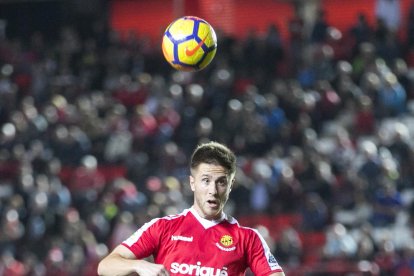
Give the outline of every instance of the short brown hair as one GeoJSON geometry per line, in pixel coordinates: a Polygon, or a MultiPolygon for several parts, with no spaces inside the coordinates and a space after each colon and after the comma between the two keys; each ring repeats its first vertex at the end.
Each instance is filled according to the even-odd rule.
{"type": "Polygon", "coordinates": [[[228,173],[232,175],[236,173],[236,157],[232,150],[231,150],[226,146],[222,144],[217,142],[211,141],[203,144],[199,144],[194,151],[191,157],[190,168],[194,169],[202,163],[212,164],[221,166],[227,169],[228,173]]]}

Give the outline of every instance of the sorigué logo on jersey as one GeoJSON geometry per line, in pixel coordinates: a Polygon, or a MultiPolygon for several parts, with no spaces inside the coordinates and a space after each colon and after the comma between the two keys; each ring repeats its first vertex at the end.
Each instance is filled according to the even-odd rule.
{"type": "Polygon", "coordinates": [[[232,246],[234,242],[233,239],[233,237],[229,235],[224,235],[220,238],[219,242],[216,242],[216,246],[220,249],[224,251],[232,251],[236,249],[236,246],[232,246]]]}
{"type": "Polygon", "coordinates": [[[192,264],[173,262],[171,265],[171,269],[169,270],[173,273],[184,275],[209,276],[228,276],[227,267],[220,268],[222,269],[206,266],[202,266],[201,262],[197,260],[196,264],[192,264]]]}

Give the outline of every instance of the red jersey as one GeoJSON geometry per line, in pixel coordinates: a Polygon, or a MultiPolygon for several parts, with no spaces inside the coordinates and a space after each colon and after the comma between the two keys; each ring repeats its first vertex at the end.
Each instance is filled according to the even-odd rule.
{"type": "Polygon", "coordinates": [[[162,264],[167,268],[171,275],[201,275],[209,276],[244,275],[248,266],[255,275],[265,276],[277,272],[283,272],[262,236],[254,229],[240,226],[235,219],[224,214],[220,220],[212,221],[201,218],[192,207],[177,215],[154,219],[145,224],[126,240],[122,244],[131,250],[138,259],[143,259],[153,254],[155,263],[162,264]]]}

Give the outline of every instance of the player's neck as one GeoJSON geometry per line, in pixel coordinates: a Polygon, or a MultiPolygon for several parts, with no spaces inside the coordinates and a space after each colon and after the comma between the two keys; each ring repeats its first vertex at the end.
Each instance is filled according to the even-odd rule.
{"type": "Polygon", "coordinates": [[[191,208],[192,212],[200,219],[209,221],[214,222],[219,222],[225,219],[226,217],[225,213],[222,211],[215,216],[213,217],[207,217],[203,214],[193,205],[191,208]]]}

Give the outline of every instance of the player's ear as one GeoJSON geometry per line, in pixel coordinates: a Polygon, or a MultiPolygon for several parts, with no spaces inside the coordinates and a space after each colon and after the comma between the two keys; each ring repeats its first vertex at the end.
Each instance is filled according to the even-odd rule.
{"type": "Polygon", "coordinates": [[[189,176],[189,180],[190,186],[192,191],[195,191],[195,180],[193,176],[191,175],[189,176]]]}
{"type": "Polygon", "coordinates": [[[235,177],[233,177],[232,181],[231,179],[230,192],[233,188],[235,183],[235,177]]]}

